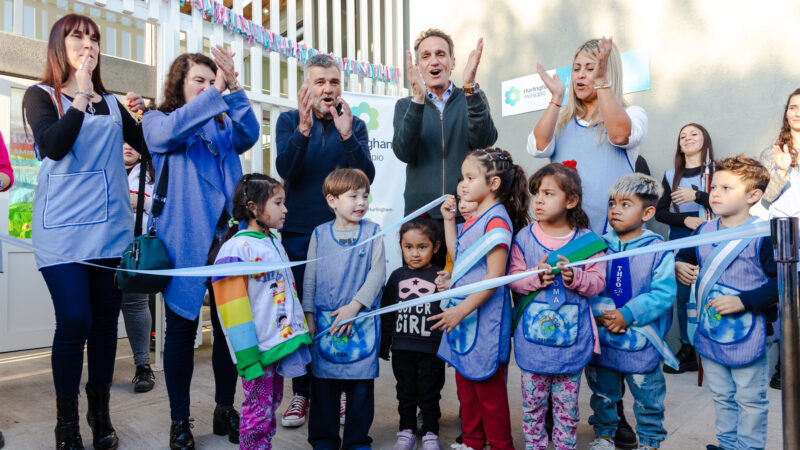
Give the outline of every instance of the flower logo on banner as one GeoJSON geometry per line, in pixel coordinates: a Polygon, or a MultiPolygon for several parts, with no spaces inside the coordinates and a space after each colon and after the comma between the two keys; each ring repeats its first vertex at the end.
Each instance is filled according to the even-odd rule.
{"type": "Polygon", "coordinates": [[[370,107],[368,103],[362,101],[359,105],[352,108],[351,109],[353,115],[362,119],[365,123],[368,130],[371,131],[377,130],[379,126],[378,117],[379,113],[377,109],[370,107]],[[362,117],[366,114],[366,118],[362,117]]]}
{"type": "Polygon", "coordinates": [[[519,88],[513,87],[505,92],[505,103],[513,107],[517,103],[520,101],[520,93],[519,88]]]}

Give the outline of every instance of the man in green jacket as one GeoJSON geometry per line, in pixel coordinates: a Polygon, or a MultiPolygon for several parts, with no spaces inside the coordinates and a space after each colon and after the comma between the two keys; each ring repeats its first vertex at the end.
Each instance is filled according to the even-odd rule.
{"type": "MultiPolygon", "coordinates": [[[[397,102],[394,115],[393,150],[398,159],[406,163],[406,184],[404,194],[406,215],[445,193],[455,194],[463,160],[471,150],[491,147],[497,139],[497,131],[493,123],[486,97],[474,80],[482,52],[483,38],[479,39],[477,46],[470,54],[463,75],[463,88],[457,87],[449,80],[456,61],[453,55],[453,42],[450,36],[438,29],[430,29],[421,33],[415,42],[416,64],[412,62],[411,52],[407,52],[407,77],[411,87],[412,95],[397,102]]],[[[437,207],[429,213],[441,222],[441,215],[437,207]]]]}

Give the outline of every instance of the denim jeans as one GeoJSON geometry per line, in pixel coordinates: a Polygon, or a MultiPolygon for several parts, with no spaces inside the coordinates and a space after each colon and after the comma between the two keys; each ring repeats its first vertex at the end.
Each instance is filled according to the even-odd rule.
{"type": "Polygon", "coordinates": [[[634,399],[634,412],[637,424],[636,429],[640,444],[658,448],[661,442],[666,438],[667,433],[663,426],[664,414],[664,400],[666,392],[666,385],[660,364],[653,372],[642,374],[627,374],[600,366],[588,365],[585,369],[585,373],[588,384],[592,391],[590,403],[594,414],[589,417],[589,424],[593,426],[597,437],[614,437],[619,420],[617,413],[617,404],[622,396],[622,380],[626,382],[634,399]]]}
{"type": "MultiPolygon", "coordinates": [[[[114,271],[72,263],[45,267],[40,270],[49,290],[54,306],[56,325],[51,354],[52,372],[56,394],[65,398],[79,393],[84,357],[84,348],[86,348],[88,368],[88,384],[94,386],[110,385],[112,381],[117,345],[117,326],[122,294],[114,285],[114,271]]],[[[90,262],[116,268],[120,259],[103,259],[90,262]]]]}
{"type": "Polygon", "coordinates": [[[766,448],[768,409],[767,387],[769,376],[769,366],[766,351],[763,356],[747,366],[732,368],[721,365],[707,358],[703,360],[706,380],[711,391],[716,413],[717,438],[720,446],[728,450],[766,448]]]}
{"type": "Polygon", "coordinates": [[[152,320],[149,304],[150,295],[138,293],[123,293],[122,298],[122,313],[128,338],[133,354],[135,366],[150,365],[150,343],[152,320]]]}

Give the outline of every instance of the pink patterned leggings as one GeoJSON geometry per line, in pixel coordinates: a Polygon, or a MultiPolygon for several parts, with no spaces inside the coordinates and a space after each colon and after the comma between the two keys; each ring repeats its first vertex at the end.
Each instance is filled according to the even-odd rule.
{"type": "Polygon", "coordinates": [[[275,372],[276,364],[264,368],[265,374],[249,382],[242,378],[243,389],[245,398],[243,402],[240,425],[240,449],[272,449],[271,440],[276,432],[276,411],[282,400],[283,392],[283,377],[275,372]]]}
{"type": "Polygon", "coordinates": [[[522,407],[523,430],[526,450],[546,449],[548,445],[548,438],[544,425],[548,404],[548,397],[552,397],[554,425],[552,435],[554,447],[559,450],[576,448],[577,426],[579,418],[578,396],[580,384],[580,373],[564,375],[541,375],[522,371],[522,392],[523,396],[522,407]]]}

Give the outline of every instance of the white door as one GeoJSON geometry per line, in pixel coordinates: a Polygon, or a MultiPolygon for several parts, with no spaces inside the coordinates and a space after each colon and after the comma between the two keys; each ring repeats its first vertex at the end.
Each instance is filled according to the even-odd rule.
{"type": "MultiPolygon", "coordinates": [[[[0,352],[51,346],[55,320],[50,296],[45,283],[35,264],[33,253],[4,243],[1,257],[4,271],[0,276],[0,352]]],[[[23,94],[32,81],[0,75],[0,127],[15,173],[15,184],[11,191],[0,193],[0,232],[17,236],[29,236],[29,218],[25,226],[25,217],[29,217],[32,192],[35,187],[35,178],[38,172],[37,162],[32,156],[32,137],[26,137],[22,122],[21,104],[23,94]]]]}

